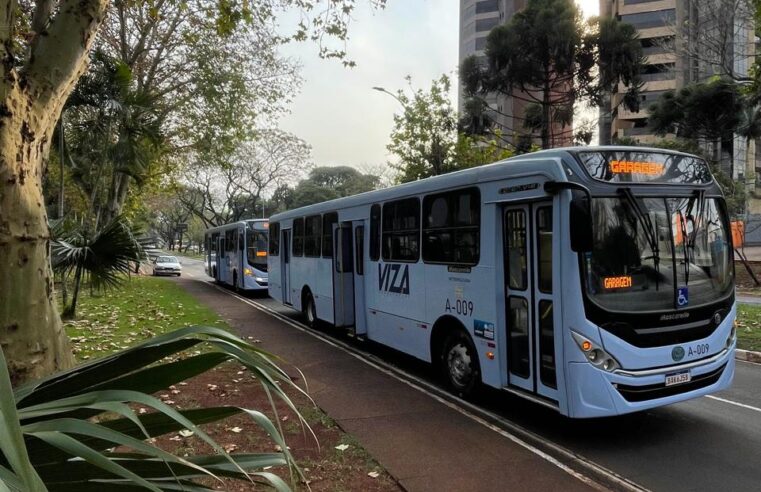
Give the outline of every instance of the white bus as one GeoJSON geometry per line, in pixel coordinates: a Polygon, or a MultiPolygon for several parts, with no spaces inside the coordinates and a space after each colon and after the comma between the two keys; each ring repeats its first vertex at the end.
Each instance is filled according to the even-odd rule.
{"type": "Polygon", "coordinates": [[[267,245],[268,241],[268,221],[264,219],[255,219],[236,222],[208,229],[205,234],[206,252],[205,264],[207,274],[219,283],[230,286],[240,291],[263,291],[267,289],[268,281],[267,245]]]}
{"type": "Polygon", "coordinates": [[[466,394],[480,383],[523,396],[574,418],[622,414],[685,400],[729,387],[734,373],[735,319],[733,252],[724,197],[704,161],[692,155],[655,149],[616,147],[576,148],[539,152],[480,167],[288,211],[270,218],[269,295],[303,313],[309,323],[322,321],[437,365],[455,393],[466,394]]]}

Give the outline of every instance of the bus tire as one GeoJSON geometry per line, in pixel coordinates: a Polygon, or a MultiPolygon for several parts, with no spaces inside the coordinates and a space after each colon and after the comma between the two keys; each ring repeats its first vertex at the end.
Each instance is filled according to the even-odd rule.
{"type": "Polygon", "coordinates": [[[315,328],[317,324],[318,320],[316,313],[316,306],[311,292],[308,291],[304,293],[304,298],[302,304],[302,308],[304,317],[308,326],[315,328]]]}
{"type": "Polygon", "coordinates": [[[480,366],[477,352],[469,336],[461,330],[456,330],[451,333],[442,345],[441,368],[447,384],[451,391],[462,398],[471,395],[481,382],[480,366]]]}

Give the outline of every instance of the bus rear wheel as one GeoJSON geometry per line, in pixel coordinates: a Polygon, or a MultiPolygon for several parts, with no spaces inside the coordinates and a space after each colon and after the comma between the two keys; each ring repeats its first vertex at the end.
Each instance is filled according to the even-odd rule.
{"type": "Polygon", "coordinates": [[[316,327],[317,321],[316,311],[316,307],[311,293],[306,293],[303,308],[303,313],[306,320],[307,325],[313,328],[316,327]]]}
{"type": "Polygon", "coordinates": [[[442,362],[442,368],[447,384],[452,391],[459,396],[466,397],[472,394],[481,380],[480,368],[477,353],[469,337],[463,333],[458,331],[450,335],[443,345],[442,362]]]}

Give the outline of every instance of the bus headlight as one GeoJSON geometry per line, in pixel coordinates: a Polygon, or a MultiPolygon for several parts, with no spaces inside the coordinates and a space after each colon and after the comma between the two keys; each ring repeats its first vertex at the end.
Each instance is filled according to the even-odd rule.
{"type": "Polygon", "coordinates": [[[254,274],[252,269],[247,267],[245,268],[244,269],[244,274],[247,276],[253,276],[254,274]]]}
{"type": "Polygon", "coordinates": [[[259,283],[267,283],[267,278],[261,277],[255,277],[255,281],[259,283]]]}
{"type": "Polygon", "coordinates": [[[609,372],[613,371],[620,368],[620,364],[609,354],[603,349],[595,343],[587,338],[571,330],[571,334],[574,340],[580,349],[585,355],[588,361],[595,366],[609,372]]]}
{"type": "Polygon", "coordinates": [[[727,339],[726,346],[726,348],[730,348],[734,343],[736,339],[737,324],[737,320],[734,320],[730,333],[727,339]]]}

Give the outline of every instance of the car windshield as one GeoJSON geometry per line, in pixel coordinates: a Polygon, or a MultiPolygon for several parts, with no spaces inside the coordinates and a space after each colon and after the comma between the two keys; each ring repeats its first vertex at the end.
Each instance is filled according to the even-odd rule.
{"type": "Polygon", "coordinates": [[[699,306],[719,299],[729,294],[732,285],[733,271],[730,261],[731,255],[727,224],[718,199],[696,196],[681,198],[650,198],[638,199],[630,194],[614,198],[594,198],[592,204],[594,243],[593,250],[586,255],[583,267],[587,293],[591,299],[602,307],[614,311],[656,311],[699,306]]]}
{"type": "Polygon", "coordinates": [[[267,271],[268,237],[267,232],[257,230],[253,230],[253,225],[249,224],[246,231],[247,258],[248,264],[260,271],[267,271]]]}
{"type": "Polygon", "coordinates": [[[178,263],[177,258],[172,256],[163,256],[158,258],[156,261],[158,263],[178,263]]]}

